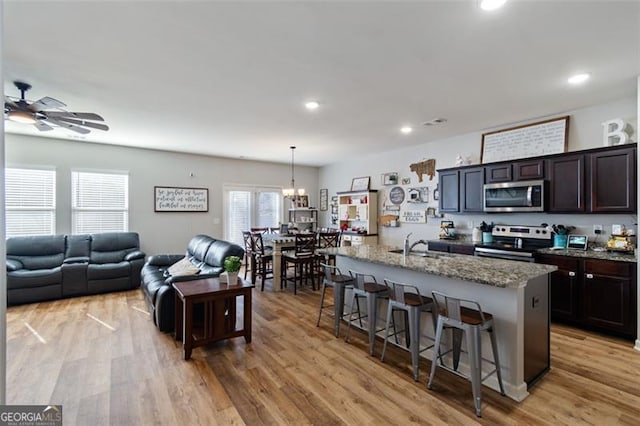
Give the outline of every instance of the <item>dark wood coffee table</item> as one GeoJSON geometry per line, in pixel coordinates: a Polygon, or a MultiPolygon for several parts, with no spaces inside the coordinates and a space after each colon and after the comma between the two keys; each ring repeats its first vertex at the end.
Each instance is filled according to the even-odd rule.
{"type": "Polygon", "coordinates": [[[189,360],[193,348],[217,341],[234,337],[244,336],[246,342],[251,343],[252,306],[252,290],[255,286],[249,282],[239,279],[237,285],[222,284],[218,278],[205,279],[172,283],[175,290],[175,336],[177,341],[183,341],[184,359],[189,360]],[[236,329],[236,296],[243,296],[244,313],[242,329],[236,329]],[[198,318],[194,318],[194,305],[202,305],[202,310],[198,312],[198,318]]]}

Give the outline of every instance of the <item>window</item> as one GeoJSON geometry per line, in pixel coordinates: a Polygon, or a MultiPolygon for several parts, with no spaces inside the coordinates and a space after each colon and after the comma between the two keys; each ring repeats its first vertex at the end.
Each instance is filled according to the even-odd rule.
{"type": "Polygon", "coordinates": [[[101,173],[72,171],[72,234],[80,234],[115,231],[128,231],[128,175],[121,173],[101,173]]]}
{"type": "Polygon", "coordinates": [[[56,196],[56,170],[15,168],[5,168],[6,237],[33,235],[55,235],[56,208],[55,204],[56,196]]]}
{"type": "Polygon", "coordinates": [[[280,188],[264,187],[259,187],[225,186],[225,240],[234,242],[239,245],[243,246],[242,232],[248,230],[252,227],[277,227],[281,217],[281,201],[282,197],[280,188]]]}

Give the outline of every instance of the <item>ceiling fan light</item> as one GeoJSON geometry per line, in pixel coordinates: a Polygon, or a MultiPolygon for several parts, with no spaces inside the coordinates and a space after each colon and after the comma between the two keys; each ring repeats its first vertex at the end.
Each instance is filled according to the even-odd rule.
{"type": "Polygon", "coordinates": [[[36,118],[35,120],[34,114],[24,111],[10,111],[8,114],[8,119],[15,122],[23,124],[32,124],[36,123],[36,118]]]}

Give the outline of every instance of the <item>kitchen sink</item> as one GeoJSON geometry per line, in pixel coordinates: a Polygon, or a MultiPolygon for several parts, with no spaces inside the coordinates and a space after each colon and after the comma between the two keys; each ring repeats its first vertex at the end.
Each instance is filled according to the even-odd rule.
{"type": "MultiPolygon", "coordinates": [[[[411,256],[427,257],[432,258],[439,258],[440,256],[439,254],[435,254],[431,252],[425,251],[410,251],[409,254],[411,256]]],[[[394,249],[388,251],[391,253],[403,254],[403,249],[394,249]]]]}

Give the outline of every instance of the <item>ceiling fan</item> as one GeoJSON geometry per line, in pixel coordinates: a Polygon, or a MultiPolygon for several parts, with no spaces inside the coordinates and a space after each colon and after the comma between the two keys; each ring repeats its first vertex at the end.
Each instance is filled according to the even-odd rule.
{"type": "Polygon", "coordinates": [[[25,99],[25,92],[33,87],[25,82],[15,81],[14,84],[22,94],[20,98],[5,96],[4,109],[5,117],[12,121],[25,124],[33,124],[39,131],[49,131],[55,129],[56,127],[63,128],[82,134],[89,134],[92,128],[105,131],[109,130],[108,125],[92,122],[95,121],[105,121],[100,115],[94,113],[76,112],[67,111],[63,109],[66,105],[58,100],[50,97],[44,97],[34,102],[30,102],[25,99]]]}

